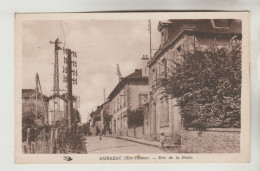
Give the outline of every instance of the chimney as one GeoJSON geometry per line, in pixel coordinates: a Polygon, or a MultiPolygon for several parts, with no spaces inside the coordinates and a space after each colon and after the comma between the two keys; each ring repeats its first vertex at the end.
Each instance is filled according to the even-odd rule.
{"type": "Polygon", "coordinates": [[[148,69],[147,64],[149,60],[149,59],[147,55],[143,55],[142,59],[141,57],[141,61],[142,65],[141,63],[142,67],[141,65],[142,69],[141,67],[142,71],[142,76],[144,77],[148,77],[149,73],[149,67],[148,69]]]}

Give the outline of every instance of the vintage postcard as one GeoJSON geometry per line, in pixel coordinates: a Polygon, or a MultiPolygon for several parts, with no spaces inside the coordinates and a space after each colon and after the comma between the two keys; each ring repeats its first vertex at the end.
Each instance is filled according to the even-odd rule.
{"type": "Polygon", "coordinates": [[[56,164],[60,163],[71,164],[125,164],[185,163],[245,163],[250,162],[250,125],[249,24],[249,12],[116,12],[108,13],[55,13],[15,14],[15,161],[19,164],[56,164]]]}

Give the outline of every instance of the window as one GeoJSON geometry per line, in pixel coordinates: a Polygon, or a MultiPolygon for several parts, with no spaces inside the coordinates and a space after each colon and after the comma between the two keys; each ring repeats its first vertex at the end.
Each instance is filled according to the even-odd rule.
{"type": "Polygon", "coordinates": [[[119,96],[117,99],[117,112],[119,109],[119,105],[120,107],[119,102],[119,96]]]}
{"type": "Polygon", "coordinates": [[[164,109],[163,102],[163,98],[160,98],[160,114],[161,112],[160,121],[160,125],[161,127],[164,126],[164,109]]]}
{"type": "Polygon", "coordinates": [[[163,66],[164,77],[167,78],[167,60],[165,58],[162,60],[163,66]]]}
{"type": "Polygon", "coordinates": [[[152,76],[153,74],[152,79],[152,88],[156,89],[157,81],[157,68],[155,68],[151,71],[153,71],[153,73],[152,76]]]}
{"type": "Polygon", "coordinates": [[[169,106],[168,97],[164,97],[160,98],[160,125],[161,127],[165,127],[169,126],[169,106]]]}
{"type": "Polygon", "coordinates": [[[148,94],[139,94],[139,98],[138,99],[139,103],[139,107],[145,106],[143,105],[148,102],[148,94]]]}
{"type": "Polygon", "coordinates": [[[167,97],[166,96],[165,103],[165,120],[166,124],[169,123],[169,102],[167,97]]]}
{"type": "Polygon", "coordinates": [[[114,112],[115,114],[116,105],[115,104],[115,100],[114,102],[114,112]]]}
{"type": "Polygon", "coordinates": [[[181,44],[177,49],[178,52],[180,53],[182,49],[182,48],[181,44]]]}

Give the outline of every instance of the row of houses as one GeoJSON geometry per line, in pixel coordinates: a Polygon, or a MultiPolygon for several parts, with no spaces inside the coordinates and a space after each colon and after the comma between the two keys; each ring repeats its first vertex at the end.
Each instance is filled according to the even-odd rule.
{"type": "Polygon", "coordinates": [[[163,92],[158,82],[159,78],[167,77],[169,70],[172,61],[179,61],[185,52],[193,51],[195,47],[215,45],[220,46],[225,46],[229,44],[232,37],[235,36],[242,40],[241,29],[242,31],[242,24],[240,20],[229,19],[221,20],[198,19],[194,20],[181,20],[171,19],[164,22],[160,21],[158,24],[158,30],[161,34],[161,43],[154,55],[150,59],[145,56],[141,58],[142,67],[140,69],[136,69],[132,74],[122,78],[113,90],[108,97],[106,102],[97,108],[98,109],[90,114],[92,131],[93,134],[97,134],[96,130],[110,132],[116,136],[128,136],[158,140],[159,135],[163,132],[170,139],[176,144],[180,141],[183,120],[176,104],[176,99],[173,99],[163,92]],[[143,124],[136,127],[129,126],[130,113],[141,108],[143,112],[143,124]]]}

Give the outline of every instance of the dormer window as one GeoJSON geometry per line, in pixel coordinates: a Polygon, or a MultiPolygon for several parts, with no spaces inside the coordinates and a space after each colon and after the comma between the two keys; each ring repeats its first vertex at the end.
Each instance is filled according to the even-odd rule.
{"type": "Polygon", "coordinates": [[[166,28],[164,28],[161,33],[161,44],[165,44],[168,40],[168,29],[166,28]]]}
{"type": "Polygon", "coordinates": [[[169,21],[161,22],[160,20],[158,27],[158,31],[162,32],[161,33],[161,45],[159,46],[162,46],[168,41],[169,37],[169,31],[168,31],[171,24],[171,22],[169,21]]]}

